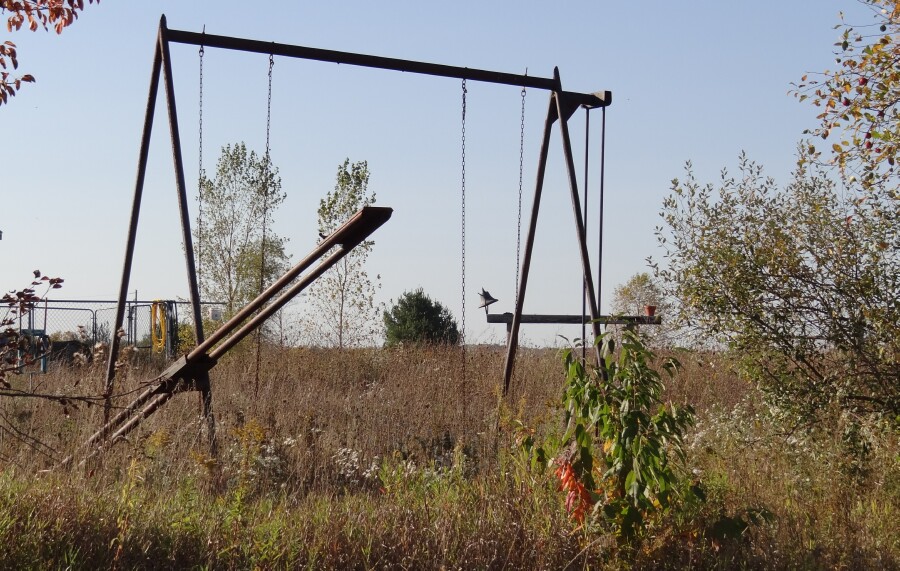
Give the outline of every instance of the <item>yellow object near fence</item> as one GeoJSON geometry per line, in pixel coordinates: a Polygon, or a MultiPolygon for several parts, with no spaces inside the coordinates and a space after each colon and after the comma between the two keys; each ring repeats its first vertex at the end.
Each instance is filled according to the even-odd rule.
{"type": "Polygon", "coordinates": [[[151,307],[151,348],[152,352],[164,352],[166,348],[166,338],[167,310],[165,302],[158,300],[153,300],[151,307]]]}

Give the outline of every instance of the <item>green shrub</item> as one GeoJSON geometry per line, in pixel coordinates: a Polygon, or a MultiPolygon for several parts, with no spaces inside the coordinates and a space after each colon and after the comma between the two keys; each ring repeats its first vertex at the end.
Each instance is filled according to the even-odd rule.
{"type": "Polygon", "coordinates": [[[460,334],[456,323],[448,309],[438,302],[434,301],[420,288],[414,291],[404,293],[389,311],[384,311],[384,320],[386,331],[386,345],[395,345],[401,343],[422,343],[454,345],[458,343],[460,334]]]}

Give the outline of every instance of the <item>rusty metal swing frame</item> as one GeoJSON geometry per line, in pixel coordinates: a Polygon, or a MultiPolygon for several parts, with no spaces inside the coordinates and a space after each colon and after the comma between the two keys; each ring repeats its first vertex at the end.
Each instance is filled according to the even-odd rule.
{"type": "Polygon", "coordinates": [[[599,335],[599,316],[578,191],[567,122],[579,107],[590,108],[607,107],[611,102],[612,92],[583,93],[563,91],[558,67],[551,78],[506,73],[276,43],[233,37],[169,29],[164,14],[161,18],[155,49],[124,262],[116,315],[116,332],[122,327],[130,276],[160,77],[164,83],[194,329],[197,347],[174,363],[143,393],[112,418],[110,400],[113,390],[119,346],[119,336],[112,337],[106,374],[105,395],[105,424],[84,444],[86,448],[101,446],[103,442],[127,434],[177,393],[186,390],[197,390],[201,396],[202,413],[209,425],[211,442],[214,446],[214,426],[209,372],[220,357],[389,219],[391,208],[366,207],[360,211],[339,229],[320,243],[311,253],[212,335],[208,340],[204,336],[174,91],[170,44],[174,43],[265,54],[538,89],[551,92],[540,153],[535,193],[518,290],[516,308],[509,324],[510,331],[504,374],[504,393],[508,389],[515,357],[532,252],[552,126],[559,120],[587,298],[594,334],[599,335]],[[318,260],[319,264],[304,277],[299,275],[318,260]],[[274,301],[274,297],[294,280],[298,280],[274,301]]]}
{"type": "MultiPolygon", "coordinates": [[[[152,414],[177,393],[189,390],[201,391],[204,416],[207,421],[211,446],[216,446],[209,383],[209,372],[221,357],[341,259],[389,219],[393,211],[386,207],[364,207],[320,243],[304,258],[195,348],[168,367],[147,389],[96,432],[85,442],[84,447],[90,448],[107,440],[115,440],[137,427],[143,419],[152,414]],[[305,275],[300,275],[318,261],[317,265],[305,275]]],[[[69,464],[73,458],[67,458],[64,463],[69,464]]]]}

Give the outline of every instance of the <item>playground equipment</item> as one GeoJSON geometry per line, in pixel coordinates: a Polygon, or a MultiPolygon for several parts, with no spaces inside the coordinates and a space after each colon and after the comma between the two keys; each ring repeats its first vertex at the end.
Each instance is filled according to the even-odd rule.
{"type": "Polygon", "coordinates": [[[19,372],[22,372],[27,363],[38,361],[41,373],[47,373],[48,367],[48,354],[50,346],[50,340],[44,329],[20,329],[20,335],[25,341],[25,348],[19,348],[17,356],[19,372]]]}
{"type": "Polygon", "coordinates": [[[42,327],[36,327],[34,320],[34,312],[28,312],[26,318],[28,323],[23,327],[22,316],[19,317],[19,334],[22,342],[17,351],[17,372],[23,372],[26,366],[38,361],[40,373],[47,373],[48,367],[48,354],[50,346],[50,340],[47,334],[47,304],[44,300],[43,323],[42,327]]]}
{"type": "Polygon", "coordinates": [[[176,305],[173,301],[154,300],[150,307],[151,321],[150,325],[151,341],[151,352],[156,353],[162,353],[168,358],[173,357],[177,351],[178,341],[178,335],[176,305]]]}
{"type": "MultiPolygon", "coordinates": [[[[211,406],[211,393],[209,385],[209,372],[221,357],[330,268],[390,218],[393,209],[382,207],[367,207],[360,210],[278,280],[189,353],[183,356],[162,373],[148,388],[89,438],[82,447],[89,449],[109,439],[114,440],[127,434],[139,425],[142,420],[155,412],[177,393],[192,390],[201,391],[204,417],[207,421],[211,447],[215,449],[214,419],[211,406]],[[312,270],[303,275],[315,262],[319,262],[312,270]]],[[[69,457],[62,463],[70,464],[74,458],[69,457]]]]}
{"type": "MultiPolygon", "coordinates": [[[[106,376],[106,423],[84,444],[88,449],[98,446],[108,439],[123,436],[179,392],[192,389],[200,392],[203,417],[207,420],[211,446],[215,441],[209,373],[220,357],[389,219],[391,208],[365,207],[317,245],[312,252],[208,338],[204,336],[177,115],[170,50],[170,43],[194,45],[203,49],[216,48],[263,54],[270,56],[270,105],[271,101],[271,68],[274,56],[279,56],[461,79],[463,91],[462,203],[463,207],[463,302],[465,306],[465,81],[476,81],[521,87],[523,110],[525,87],[549,91],[550,95],[540,152],[534,200],[521,267],[517,269],[516,309],[509,321],[509,337],[504,372],[504,393],[508,388],[517,347],[519,324],[524,322],[522,314],[553,123],[559,122],[574,215],[574,227],[581,260],[589,315],[595,336],[600,336],[599,315],[567,122],[578,109],[606,108],[611,102],[612,92],[580,93],[563,90],[558,68],[550,78],[513,74],[313,48],[225,36],[169,29],[163,15],[156,43],[139,157],[137,174],[116,316],[116,332],[121,328],[130,277],[153,121],[160,78],[164,85],[168,115],[191,306],[197,347],[177,361],[155,380],[148,389],[113,418],[109,418],[119,344],[118,335],[112,337],[106,376]]],[[[520,139],[520,212],[521,208],[521,157],[524,134],[520,139]]]]}

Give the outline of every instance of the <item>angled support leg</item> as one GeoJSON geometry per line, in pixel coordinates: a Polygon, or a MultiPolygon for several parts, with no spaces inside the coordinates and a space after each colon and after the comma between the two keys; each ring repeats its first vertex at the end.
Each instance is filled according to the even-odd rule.
{"type": "Polygon", "coordinates": [[[132,265],[146,170],[161,69],[162,57],[161,45],[157,42],[153,61],[149,91],[139,155],[139,160],[124,260],[116,311],[114,328],[111,336],[104,392],[104,422],[108,424],[111,408],[111,397],[113,389],[120,341],[118,332],[122,327],[132,265]]]}
{"type": "Polygon", "coordinates": [[[529,273],[538,217],[539,213],[552,127],[558,116],[558,110],[554,100],[556,94],[551,94],[542,140],[538,164],[537,179],[523,258],[518,287],[517,301],[512,321],[508,329],[507,351],[504,367],[504,383],[503,396],[508,393],[513,371],[518,342],[518,336],[529,273]]]}
{"type": "MultiPolygon", "coordinates": [[[[578,189],[577,179],[567,123],[568,119],[579,106],[564,96],[556,97],[558,114],[566,119],[560,120],[560,130],[567,169],[578,243],[583,270],[584,284],[587,291],[587,299],[592,321],[591,325],[595,340],[601,335],[599,320],[600,316],[596,300],[592,271],[587,246],[586,235],[578,189]]],[[[602,356],[600,346],[595,344],[595,351],[598,365],[600,365],[602,356]]]]}
{"type": "MultiPolygon", "coordinates": [[[[192,236],[190,214],[188,206],[183,162],[174,88],[174,84],[168,34],[165,17],[160,20],[159,43],[162,54],[162,67],[170,129],[173,160],[176,178],[176,187],[182,231],[186,267],[194,328],[195,340],[198,345],[205,341],[192,236]]],[[[197,380],[196,387],[199,392],[201,413],[208,425],[210,449],[214,451],[215,445],[214,422],[211,417],[212,411],[212,395],[207,373],[203,378],[197,380]]]]}
{"type": "MultiPolygon", "coordinates": [[[[562,91],[558,69],[554,69],[554,78],[558,89],[552,93],[544,130],[539,159],[537,180],[522,265],[516,305],[512,320],[508,327],[508,341],[507,352],[504,368],[504,396],[508,393],[514,366],[517,349],[519,328],[522,321],[522,312],[529,273],[542,192],[552,127],[553,123],[559,118],[564,153],[576,225],[576,231],[583,271],[584,284],[592,322],[592,330],[595,338],[600,336],[599,314],[587,245],[584,220],[582,216],[573,156],[567,122],[581,104],[562,91]]],[[[595,347],[598,364],[602,363],[600,347],[595,347]]]]}
{"type": "Polygon", "coordinates": [[[159,42],[162,53],[162,66],[171,137],[171,141],[176,180],[176,186],[182,230],[182,235],[185,252],[185,258],[189,289],[196,340],[199,345],[204,341],[200,300],[195,264],[195,260],[192,237],[190,215],[185,187],[185,179],[178,123],[172,71],[172,61],[170,56],[168,32],[164,15],[160,24],[159,42]]]}

